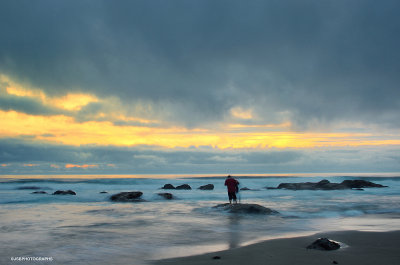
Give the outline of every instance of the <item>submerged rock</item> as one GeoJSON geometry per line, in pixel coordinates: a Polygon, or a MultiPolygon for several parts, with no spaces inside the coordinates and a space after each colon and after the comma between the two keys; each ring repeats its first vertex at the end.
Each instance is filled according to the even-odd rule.
{"type": "Polygon", "coordinates": [[[105,194],[109,192],[106,191],[105,191],[98,192],[101,194],[105,194]]]}
{"type": "Polygon", "coordinates": [[[340,244],[337,243],[337,242],[330,240],[327,238],[319,238],[319,239],[315,241],[306,248],[308,249],[327,250],[336,250],[340,248],[340,244]]]}
{"type": "Polygon", "coordinates": [[[168,200],[169,200],[173,199],[173,195],[170,193],[158,193],[158,195],[168,200]]]}
{"type": "Polygon", "coordinates": [[[241,191],[246,191],[251,190],[251,189],[247,187],[240,188],[241,191]]]}
{"type": "Polygon", "coordinates": [[[204,190],[213,190],[214,189],[214,185],[212,184],[209,184],[201,186],[197,189],[204,190]]]}
{"type": "Polygon", "coordinates": [[[45,191],[36,191],[34,192],[30,193],[32,194],[47,194],[47,192],[45,191]]]}
{"type": "Polygon", "coordinates": [[[227,211],[231,213],[237,213],[256,214],[278,214],[278,212],[274,210],[267,208],[257,204],[240,204],[242,203],[236,204],[232,204],[227,203],[223,204],[220,204],[213,207],[214,208],[219,208],[227,211]]]}
{"type": "Polygon", "coordinates": [[[190,185],[186,184],[182,184],[182,185],[176,187],[175,189],[180,190],[191,190],[191,189],[190,185]]]}
{"type": "Polygon", "coordinates": [[[175,189],[175,187],[171,184],[166,184],[160,189],[175,189]]]}
{"type": "Polygon", "coordinates": [[[70,190],[65,190],[67,191],[63,190],[58,190],[54,192],[53,195],[76,195],[76,193],[74,191],[70,190]]]}
{"type": "Polygon", "coordinates": [[[341,183],[332,183],[328,180],[321,180],[320,182],[312,183],[314,182],[294,183],[280,183],[276,189],[304,190],[331,190],[356,189],[373,187],[377,187],[379,188],[384,187],[388,187],[382,185],[367,181],[363,180],[346,180],[341,183]]]}
{"type": "Polygon", "coordinates": [[[144,201],[140,198],[143,194],[143,193],[139,191],[133,191],[131,192],[123,192],[116,194],[113,195],[109,198],[113,201],[124,202],[137,202],[144,201]]]}

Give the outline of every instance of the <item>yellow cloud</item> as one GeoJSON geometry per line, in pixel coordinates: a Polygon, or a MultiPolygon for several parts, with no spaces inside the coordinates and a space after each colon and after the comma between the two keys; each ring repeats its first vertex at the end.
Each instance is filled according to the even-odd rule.
{"type": "Polygon", "coordinates": [[[384,137],[380,140],[376,135],[356,133],[305,133],[282,131],[251,131],[237,132],[226,129],[222,131],[192,130],[174,127],[170,128],[158,128],[131,126],[117,126],[107,121],[93,121],[78,123],[73,118],[62,115],[46,116],[30,115],[13,111],[0,111],[0,119],[2,123],[0,130],[0,137],[15,137],[27,135],[32,135],[38,140],[78,146],[91,144],[98,145],[132,146],[141,145],[152,145],[170,148],[197,146],[210,146],[221,149],[254,148],[311,148],[316,147],[339,146],[384,145],[400,145],[400,136],[392,136],[390,140],[384,137]]]}
{"type": "Polygon", "coordinates": [[[98,98],[92,95],[88,94],[79,93],[73,94],[70,93],[65,96],[61,97],[48,99],[48,103],[56,107],[67,110],[74,111],[80,110],[83,107],[93,102],[98,102],[99,100],[98,98]]]}
{"type": "MultiPolygon", "coordinates": [[[[152,123],[162,124],[158,121],[132,117],[123,114],[123,110],[114,111],[114,105],[119,103],[113,99],[107,101],[98,98],[94,95],[82,93],[70,93],[60,97],[49,97],[40,89],[19,84],[8,77],[0,74],[0,82],[6,84],[5,92],[13,96],[34,98],[42,102],[42,104],[70,111],[77,111],[90,103],[102,101],[107,103],[110,108],[109,112],[97,114],[96,118],[105,121],[96,121],[78,122],[72,117],[63,115],[43,116],[26,114],[14,111],[0,111],[0,137],[22,137],[26,135],[33,136],[37,140],[77,146],[82,145],[105,145],[126,146],[149,145],[159,146],[167,148],[174,148],[196,146],[210,146],[221,149],[254,148],[264,149],[269,148],[307,148],[335,146],[388,145],[400,145],[400,134],[388,137],[363,133],[303,133],[290,131],[291,123],[287,122],[279,124],[249,125],[239,124],[223,124],[215,130],[200,129],[188,129],[180,127],[151,127],[152,123]],[[110,121],[140,122],[142,126],[117,126],[110,121]]],[[[232,117],[243,120],[254,119],[252,110],[236,107],[231,109],[232,117]]]]}
{"type": "Polygon", "coordinates": [[[53,107],[71,111],[77,111],[90,103],[100,101],[97,97],[93,95],[84,93],[69,93],[63,96],[59,97],[50,97],[44,93],[44,91],[40,89],[25,86],[14,81],[5,75],[0,74],[0,81],[7,84],[6,88],[6,92],[10,95],[21,97],[27,97],[36,99],[42,102],[42,104],[53,107]]]}
{"type": "Polygon", "coordinates": [[[231,115],[236,118],[243,119],[252,119],[253,117],[252,110],[250,109],[244,110],[243,108],[239,107],[235,107],[230,110],[231,115]]]}

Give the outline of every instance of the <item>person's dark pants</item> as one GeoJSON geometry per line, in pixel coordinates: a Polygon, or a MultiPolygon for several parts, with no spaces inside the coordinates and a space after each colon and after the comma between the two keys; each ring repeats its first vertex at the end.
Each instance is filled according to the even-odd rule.
{"type": "Polygon", "coordinates": [[[229,201],[232,201],[232,198],[235,202],[237,200],[236,193],[237,192],[228,192],[229,201]]]}

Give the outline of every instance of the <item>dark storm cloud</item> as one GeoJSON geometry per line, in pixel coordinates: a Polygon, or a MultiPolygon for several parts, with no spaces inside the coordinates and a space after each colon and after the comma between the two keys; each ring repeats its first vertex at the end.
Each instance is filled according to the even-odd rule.
{"type": "Polygon", "coordinates": [[[20,80],[25,80],[55,95],[71,90],[92,92],[98,95],[117,96],[128,106],[141,102],[152,104],[152,110],[162,118],[192,126],[227,118],[229,109],[236,106],[253,107],[260,118],[267,122],[278,122],[290,117],[298,128],[306,128],[316,123],[330,123],[336,121],[357,121],[400,126],[399,119],[400,95],[398,71],[400,67],[399,1],[360,1],[111,1],[2,1],[0,5],[0,71],[20,80]]]}
{"type": "Polygon", "coordinates": [[[63,112],[56,109],[55,109],[48,107],[42,105],[41,102],[27,98],[16,97],[14,96],[10,96],[2,97],[0,94],[0,110],[6,110],[4,111],[13,110],[29,114],[38,115],[47,115],[62,114],[63,112]]]}
{"type": "MultiPolygon", "coordinates": [[[[15,170],[25,173],[33,168],[25,168],[23,164],[36,164],[35,170],[46,172],[68,172],[72,170],[64,168],[66,164],[72,164],[81,165],[85,164],[98,166],[95,168],[91,168],[90,172],[111,173],[164,173],[225,172],[229,169],[238,169],[252,172],[258,169],[276,165],[286,166],[293,163],[302,157],[302,153],[295,151],[257,151],[253,152],[239,151],[225,151],[209,148],[196,148],[169,150],[164,150],[150,146],[134,147],[115,147],[83,146],[79,147],[54,145],[41,143],[34,144],[27,139],[0,139],[0,164],[10,164],[10,166],[0,168],[0,173],[6,173],[15,170]],[[51,169],[50,165],[57,165],[58,167],[51,169]]],[[[78,171],[75,167],[72,171],[78,171]]]]}
{"type": "Polygon", "coordinates": [[[145,173],[158,174],[224,173],[236,174],[257,173],[261,174],[270,173],[328,172],[399,172],[399,147],[374,148],[374,147],[360,149],[356,147],[352,148],[325,150],[286,150],[282,151],[276,150],[257,151],[235,150],[221,150],[209,148],[194,148],[170,150],[164,150],[149,146],[135,147],[110,147],[83,146],[79,147],[44,144],[34,144],[27,139],[0,139],[0,174],[64,174],[68,173],[113,174],[141,174],[145,173]],[[66,168],[65,164],[82,165],[93,165],[89,168],[66,168]]]}

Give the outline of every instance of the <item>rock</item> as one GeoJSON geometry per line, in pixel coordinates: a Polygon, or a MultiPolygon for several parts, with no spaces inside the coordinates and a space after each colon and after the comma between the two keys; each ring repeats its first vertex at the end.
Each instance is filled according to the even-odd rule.
{"type": "Polygon", "coordinates": [[[338,264],[338,262],[336,261],[331,262],[334,264],[338,264]]]}
{"type": "Polygon", "coordinates": [[[182,184],[182,185],[176,187],[175,189],[180,190],[191,190],[191,189],[190,185],[186,184],[182,184]]]}
{"type": "Polygon", "coordinates": [[[166,184],[160,189],[175,189],[175,187],[171,184],[166,184]]]}
{"type": "Polygon", "coordinates": [[[47,192],[45,191],[36,191],[34,192],[30,193],[32,194],[47,194],[47,192]]]}
{"type": "Polygon", "coordinates": [[[201,186],[197,189],[204,190],[213,190],[214,189],[214,185],[212,184],[209,184],[201,186]]]}
{"type": "Polygon", "coordinates": [[[386,187],[388,186],[382,186],[384,185],[374,183],[369,181],[361,180],[345,180],[340,184],[354,189],[357,188],[357,189],[362,188],[376,187],[379,188],[386,187]]]}
{"type": "Polygon", "coordinates": [[[135,202],[144,201],[140,198],[143,194],[143,193],[139,191],[133,191],[131,192],[123,192],[116,194],[113,195],[109,198],[113,201],[124,202],[135,202]]]}
{"type": "Polygon", "coordinates": [[[105,191],[102,191],[98,193],[103,194],[109,193],[105,191]]]}
{"type": "Polygon", "coordinates": [[[53,195],[76,195],[76,193],[74,191],[70,190],[65,190],[67,191],[62,190],[58,190],[54,192],[53,195]]]}
{"type": "Polygon", "coordinates": [[[173,195],[170,193],[158,193],[159,196],[163,197],[168,200],[169,200],[173,199],[173,195]]]}
{"type": "Polygon", "coordinates": [[[336,250],[340,248],[340,244],[337,243],[326,238],[319,238],[319,239],[315,241],[306,248],[308,249],[327,250],[336,250]]]}
{"type": "Polygon", "coordinates": [[[213,256],[212,259],[221,259],[221,257],[219,256],[213,256]]]}
{"type": "Polygon", "coordinates": [[[327,180],[322,180],[319,182],[315,183],[311,182],[299,183],[282,183],[278,185],[277,189],[301,190],[339,190],[356,188],[379,187],[387,187],[382,185],[373,183],[368,181],[360,180],[346,180],[341,183],[332,183],[327,180]]]}
{"type": "Polygon", "coordinates": [[[246,187],[240,188],[241,191],[243,191],[252,190],[246,187]]]}
{"type": "Polygon", "coordinates": [[[257,214],[278,214],[278,212],[274,210],[267,208],[257,204],[232,204],[226,203],[224,204],[220,204],[213,207],[214,208],[220,208],[227,211],[231,213],[238,213],[257,214]]]}

